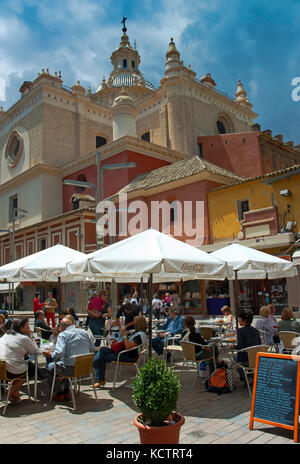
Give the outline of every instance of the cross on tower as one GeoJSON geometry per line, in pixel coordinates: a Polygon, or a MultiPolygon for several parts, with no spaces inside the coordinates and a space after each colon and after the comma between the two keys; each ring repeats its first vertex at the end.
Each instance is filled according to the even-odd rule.
{"type": "Polygon", "coordinates": [[[121,24],[123,24],[123,30],[126,29],[127,31],[126,26],[127,17],[124,17],[123,15],[123,21],[122,19],[121,24]]]}

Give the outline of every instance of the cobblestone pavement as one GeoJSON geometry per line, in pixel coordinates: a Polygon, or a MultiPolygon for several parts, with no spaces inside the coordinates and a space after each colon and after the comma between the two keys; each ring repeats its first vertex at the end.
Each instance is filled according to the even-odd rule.
{"type": "MultiPolygon", "coordinates": [[[[122,367],[118,384],[114,392],[112,388],[112,380],[115,366],[107,366],[107,383],[105,388],[97,390],[99,400],[97,404],[88,382],[83,383],[77,403],[77,411],[72,411],[72,402],[50,403],[46,384],[39,383],[37,404],[29,400],[26,394],[27,389],[23,387],[22,402],[18,405],[8,407],[5,416],[0,415],[0,444],[139,444],[139,435],[132,421],[138,412],[132,400],[132,377],[135,372],[134,368],[122,367]]],[[[246,387],[239,382],[232,393],[220,395],[207,393],[200,378],[194,387],[194,371],[188,371],[181,367],[181,363],[176,363],[175,368],[181,374],[182,388],[178,403],[178,411],[185,416],[185,423],[181,431],[180,444],[294,444],[292,431],[254,422],[254,429],[250,432],[249,424],[251,401],[246,387]]]]}

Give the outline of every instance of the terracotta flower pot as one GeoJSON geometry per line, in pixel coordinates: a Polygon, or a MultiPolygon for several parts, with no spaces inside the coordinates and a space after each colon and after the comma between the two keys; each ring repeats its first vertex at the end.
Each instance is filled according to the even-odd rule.
{"type": "Polygon", "coordinates": [[[142,424],[139,420],[143,414],[139,414],[134,420],[134,424],[139,430],[141,444],[178,444],[179,440],[181,427],[185,422],[185,418],[179,414],[174,413],[174,419],[176,416],[176,422],[171,424],[166,423],[166,425],[162,426],[149,426],[142,424]]]}

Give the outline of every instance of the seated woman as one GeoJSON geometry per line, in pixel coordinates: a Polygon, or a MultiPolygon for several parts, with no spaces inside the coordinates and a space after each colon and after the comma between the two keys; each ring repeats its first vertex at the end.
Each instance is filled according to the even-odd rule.
{"type": "MultiPolygon", "coordinates": [[[[230,347],[231,349],[242,350],[252,346],[261,345],[260,333],[257,329],[251,326],[253,319],[253,312],[249,309],[245,308],[240,310],[238,314],[238,322],[240,327],[237,331],[237,345],[231,344],[230,347]]],[[[246,352],[239,352],[236,357],[237,362],[245,366],[249,366],[248,355],[246,352]]],[[[240,367],[238,369],[241,381],[245,380],[243,371],[240,367]]]]}
{"type": "MultiPolygon", "coordinates": [[[[29,362],[24,362],[24,358],[29,354],[38,354],[38,348],[31,338],[31,331],[29,325],[29,318],[24,319],[20,319],[12,321],[12,326],[10,330],[7,330],[0,340],[0,359],[6,361],[7,369],[7,375],[10,380],[21,376],[25,377],[28,365],[28,372],[29,378],[33,377],[35,369],[33,363],[29,362]]],[[[15,404],[20,402],[20,396],[19,389],[26,380],[17,380],[13,382],[9,398],[15,404]]]]}
{"type": "Polygon", "coordinates": [[[200,333],[196,331],[195,324],[195,320],[193,316],[186,316],[184,319],[184,326],[187,330],[183,333],[183,337],[181,341],[187,341],[205,346],[200,347],[200,346],[195,345],[195,352],[197,360],[204,360],[212,356],[211,350],[214,349],[215,351],[215,355],[216,361],[218,356],[217,347],[216,343],[207,343],[203,338],[200,333]]]}
{"type": "Polygon", "coordinates": [[[294,314],[291,308],[287,307],[285,307],[282,312],[281,316],[281,320],[278,323],[278,332],[283,331],[290,331],[300,333],[300,325],[299,321],[295,320],[293,320],[294,316],[294,314]]]}
{"type": "MultiPolygon", "coordinates": [[[[121,330],[123,335],[125,350],[128,350],[137,347],[142,344],[145,344],[147,340],[147,322],[145,316],[135,316],[134,321],[134,333],[128,340],[127,335],[126,328],[122,326],[121,330]]],[[[96,383],[94,384],[95,388],[98,388],[105,385],[105,377],[106,363],[112,362],[117,360],[118,355],[110,348],[106,347],[102,347],[96,354],[94,359],[93,366],[96,370],[96,383]]],[[[137,349],[120,355],[119,361],[123,362],[135,362],[138,358],[139,354],[137,349]]]]}
{"type": "Polygon", "coordinates": [[[266,306],[262,306],[260,309],[260,316],[256,322],[256,328],[259,330],[263,331],[262,337],[263,343],[263,344],[268,345],[272,345],[275,343],[274,342],[273,338],[276,333],[276,330],[273,325],[273,322],[269,316],[270,316],[270,308],[266,306]]]}
{"type": "Polygon", "coordinates": [[[230,307],[226,305],[222,307],[221,310],[222,311],[224,315],[223,319],[223,323],[227,324],[231,324],[233,321],[233,320],[230,307]]]}

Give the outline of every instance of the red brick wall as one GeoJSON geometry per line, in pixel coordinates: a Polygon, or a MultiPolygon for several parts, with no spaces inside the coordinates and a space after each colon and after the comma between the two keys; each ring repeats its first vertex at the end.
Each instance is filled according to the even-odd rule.
{"type": "Polygon", "coordinates": [[[227,169],[239,175],[246,177],[255,177],[263,174],[264,172],[262,157],[258,139],[259,132],[248,133],[229,134],[209,136],[204,136],[198,137],[198,143],[202,143],[202,147],[203,159],[207,160],[217,165],[227,169]]]}
{"type": "MultiPolygon", "coordinates": [[[[131,162],[135,162],[137,166],[136,168],[124,169],[104,172],[104,198],[111,196],[129,183],[140,174],[157,169],[170,163],[165,161],[140,154],[132,151],[126,150],[108,159],[101,163],[101,167],[106,164],[110,164],[131,162]]],[[[92,165],[65,177],[64,179],[72,179],[76,180],[79,174],[84,173],[88,182],[96,184],[97,180],[96,165],[92,165]]],[[[72,210],[72,205],[70,202],[70,198],[75,191],[75,187],[63,185],[63,213],[72,210]]],[[[86,189],[84,193],[95,196],[95,193],[93,189],[86,189]]]]}

